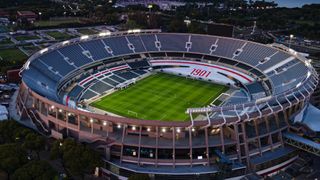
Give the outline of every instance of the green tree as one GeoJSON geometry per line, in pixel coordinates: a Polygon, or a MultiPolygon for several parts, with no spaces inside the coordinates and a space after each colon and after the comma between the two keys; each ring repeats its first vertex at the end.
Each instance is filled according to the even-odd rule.
{"type": "Polygon", "coordinates": [[[28,133],[22,145],[23,147],[32,152],[34,151],[37,155],[37,158],[40,159],[39,152],[44,149],[45,145],[45,138],[42,136],[38,135],[34,133],[28,133]]]}
{"type": "Polygon", "coordinates": [[[25,151],[19,145],[19,144],[14,143],[12,144],[8,144],[0,145],[0,169],[4,170],[5,171],[9,174],[11,174],[17,169],[26,163],[27,163],[27,155],[25,151]]]}
{"type": "Polygon", "coordinates": [[[58,142],[53,145],[51,149],[51,158],[55,159],[60,158],[62,158],[62,162],[66,169],[74,176],[78,176],[82,178],[84,178],[85,173],[86,174],[92,174],[94,171],[96,167],[98,167],[102,166],[102,161],[100,155],[95,151],[89,148],[84,145],[80,144],[75,141],[70,139],[67,139],[62,142],[58,142]]]}
{"type": "Polygon", "coordinates": [[[176,18],[172,20],[169,25],[169,31],[172,32],[178,32],[183,33],[187,31],[187,27],[185,23],[184,23],[182,19],[178,19],[176,18]]]}
{"type": "Polygon", "coordinates": [[[15,180],[48,180],[53,179],[58,176],[57,172],[53,169],[49,163],[45,161],[31,161],[15,171],[12,176],[12,179],[15,180]]]}
{"type": "Polygon", "coordinates": [[[133,174],[135,175],[131,175],[128,179],[129,180],[150,180],[150,177],[146,174],[133,174]]]}

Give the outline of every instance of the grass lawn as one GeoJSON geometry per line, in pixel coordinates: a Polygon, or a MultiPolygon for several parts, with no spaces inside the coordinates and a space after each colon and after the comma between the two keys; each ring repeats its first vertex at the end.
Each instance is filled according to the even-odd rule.
{"type": "Polygon", "coordinates": [[[0,52],[0,72],[4,72],[7,69],[11,67],[22,66],[26,59],[28,58],[23,52],[16,48],[12,48],[8,49],[1,49],[0,52]]]}
{"type": "Polygon", "coordinates": [[[27,57],[23,52],[16,48],[12,48],[10,49],[4,49],[0,50],[0,61],[2,58],[2,62],[3,60],[6,61],[19,61],[27,58],[27,57]]]}
{"type": "Polygon", "coordinates": [[[20,36],[15,36],[14,38],[19,41],[23,41],[30,40],[40,39],[38,36],[34,35],[22,35],[20,36]]]}
{"type": "Polygon", "coordinates": [[[46,27],[57,26],[65,24],[76,23],[81,23],[81,20],[78,18],[66,18],[68,19],[63,19],[51,20],[47,20],[37,21],[35,22],[35,26],[40,27],[46,27]]]}
{"type": "Polygon", "coordinates": [[[23,46],[22,48],[29,53],[32,54],[40,50],[40,48],[36,46],[32,45],[27,45],[29,46],[23,46]]]}
{"type": "Polygon", "coordinates": [[[0,40],[0,45],[10,45],[14,43],[8,38],[5,38],[5,39],[0,40]]]}
{"type": "Polygon", "coordinates": [[[56,39],[57,40],[64,40],[71,39],[74,37],[70,35],[69,34],[57,31],[49,31],[51,32],[47,32],[45,33],[52,37],[56,39]]]}
{"type": "Polygon", "coordinates": [[[97,34],[97,31],[95,31],[91,29],[77,29],[78,32],[84,35],[90,35],[97,34]]]}
{"type": "Polygon", "coordinates": [[[214,99],[222,93],[228,90],[228,88],[224,86],[196,80],[187,79],[183,77],[160,73],[161,74],[156,74],[139,81],[134,85],[124,90],[120,90],[97,101],[92,103],[91,106],[123,116],[128,117],[151,120],[176,121],[185,121],[189,120],[188,114],[185,114],[186,109],[192,107],[203,107],[210,104],[214,99]]]}

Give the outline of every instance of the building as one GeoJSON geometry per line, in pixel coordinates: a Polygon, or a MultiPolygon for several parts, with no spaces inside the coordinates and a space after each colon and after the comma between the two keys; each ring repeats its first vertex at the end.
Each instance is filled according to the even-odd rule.
{"type": "Polygon", "coordinates": [[[14,69],[12,70],[8,70],[7,73],[7,77],[6,75],[7,79],[7,82],[11,82],[9,83],[16,82],[20,82],[21,78],[19,75],[20,71],[20,69],[14,69]]]}
{"type": "Polygon", "coordinates": [[[37,14],[31,11],[17,11],[17,21],[21,22],[23,21],[27,21],[31,23],[35,22],[38,16],[37,14]]]}
{"type": "Polygon", "coordinates": [[[254,171],[260,176],[267,176],[287,167],[299,157],[296,149],[285,144],[285,135],[291,133],[291,117],[304,110],[318,83],[318,76],[308,60],[292,50],[226,37],[195,34],[164,33],[159,30],[130,30],[123,32],[107,33],[91,36],[85,36],[53,45],[38,52],[29,59],[22,69],[22,82],[17,99],[17,108],[20,115],[31,119],[45,133],[57,138],[71,137],[82,142],[92,143],[104,155],[105,165],[102,173],[108,177],[127,177],[134,173],[148,174],[155,179],[178,178],[188,179],[201,178],[239,178],[254,171]],[[167,121],[138,119],[94,112],[86,107],[94,100],[115,89],[118,84],[133,79],[138,80],[144,76],[157,71],[161,71],[195,79],[209,81],[236,87],[237,91],[232,92],[223,104],[217,106],[189,108],[186,111],[190,117],[190,121],[167,121]],[[196,74],[194,69],[200,69],[196,74]]]}

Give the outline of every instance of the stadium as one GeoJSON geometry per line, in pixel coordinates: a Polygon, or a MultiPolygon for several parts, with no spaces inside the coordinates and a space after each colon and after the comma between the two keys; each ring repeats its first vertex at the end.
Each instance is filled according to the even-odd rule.
{"type": "Polygon", "coordinates": [[[147,174],[154,179],[235,178],[254,172],[262,176],[266,176],[287,167],[299,156],[295,148],[285,145],[284,137],[290,135],[291,119],[305,109],[318,83],[318,75],[311,65],[309,60],[293,50],[276,44],[266,45],[238,39],[209,35],[174,33],[166,33],[159,30],[135,30],[122,32],[103,32],[97,35],[85,36],[55,44],[36,53],[30,58],[21,70],[22,82],[17,99],[17,109],[21,116],[31,119],[42,133],[57,138],[71,138],[91,144],[104,154],[105,165],[102,169],[105,176],[120,178],[127,177],[134,173],[147,174]]]}

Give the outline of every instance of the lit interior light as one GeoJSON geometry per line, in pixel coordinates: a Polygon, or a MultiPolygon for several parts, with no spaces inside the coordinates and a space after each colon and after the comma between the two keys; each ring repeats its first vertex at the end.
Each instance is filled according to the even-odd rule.
{"type": "Polygon", "coordinates": [[[296,86],[297,88],[300,87],[302,83],[300,81],[296,86]]]}
{"type": "Polygon", "coordinates": [[[178,134],[179,132],[180,134],[181,130],[179,127],[176,131],[177,131],[178,134]]]}
{"type": "Polygon", "coordinates": [[[307,73],[307,77],[308,79],[311,75],[311,72],[309,70],[307,73]]]}
{"type": "Polygon", "coordinates": [[[99,33],[99,36],[107,36],[111,35],[111,32],[103,32],[99,33]]]}
{"type": "Polygon", "coordinates": [[[30,61],[28,60],[25,65],[25,69],[28,70],[30,65],[30,61]]]}
{"type": "Polygon", "coordinates": [[[133,29],[132,32],[134,33],[138,33],[142,31],[139,29],[133,29]]]}
{"type": "Polygon", "coordinates": [[[48,51],[48,48],[44,48],[46,49],[42,49],[40,52],[40,54],[42,54],[48,51]]]}
{"type": "Polygon", "coordinates": [[[64,45],[69,43],[69,41],[63,41],[62,44],[64,45]]]}
{"type": "Polygon", "coordinates": [[[104,120],[103,125],[106,126],[107,124],[106,120],[105,122],[104,120]]]}
{"type": "Polygon", "coordinates": [[[120,129],[121,127],[120,123],[119,125],[118,123],[117,128],[120,129]]]}
{"type": "Polygon", "coordinates": [[[83,40],[88,39],[90,37],[87,35],[83,35],[85,36],[81,36],[80,39],[83,40]]]}

